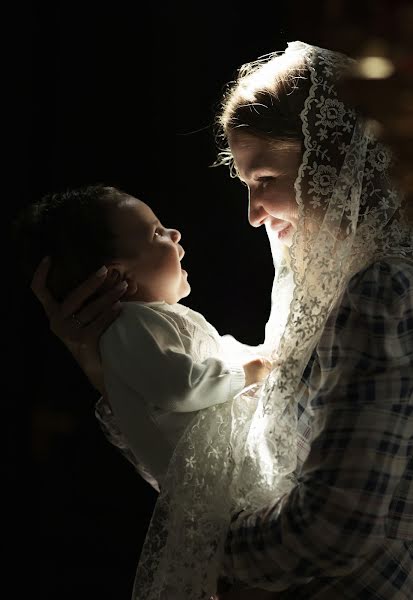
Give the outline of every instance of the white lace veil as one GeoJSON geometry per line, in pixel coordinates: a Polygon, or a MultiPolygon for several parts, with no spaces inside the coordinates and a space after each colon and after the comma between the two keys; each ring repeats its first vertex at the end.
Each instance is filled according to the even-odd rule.
{"type": "Polygon", "coordinates": [[[311,79],[310,91],[301,114],[304,143],[303,158],[295,184],[296,197],[299,208],[299,225],[287,260],[268,228],[275,269],[271,315],[266,328],[266,345],[271,345],[274,369],[263,385],[246,390],[231,402],[201,411],[196,415],[177,447],[157,503],[142,552],[134,587],[134,600],[205,600],[214,593],[225,539],[231,514],[245,508],[256,508],[275,501],[293,485],[296,462],[297,399],[301,389],[303,372],[320,337],[327,318],[351,276],[377,258],[394,256],[412,260],[413,235],[405,217],[404,201],[389,179],[390,154],[370,133],[369,124],[341,101],[335,83],[352,62],[341,54],[294,41],[283,54],[275,53],[256,63],[255,72],[265,66],[266,76],[289,63],[304,66],[311,79]]]}

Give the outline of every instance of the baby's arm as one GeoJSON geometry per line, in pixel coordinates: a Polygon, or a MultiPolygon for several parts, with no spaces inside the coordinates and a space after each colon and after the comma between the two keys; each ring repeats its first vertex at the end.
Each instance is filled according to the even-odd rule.
{"type": "MultiPolygon", "coordinates": [[[[229,365],[225,362],[212,356],[201,362],[195,360],[186,352],[181,334],[173,320],[149,307],[132,303],[124,304],[122,317],[117,320],[103,337],[101,343],[101,351],[105,374],[111,374],[120,379],[130,388],[137,392],[148,404],[167,410],[178,412],[191,412],[224,402],[232,398],[245,387],[246,374],[241,363],[229,365]]],[[[247,368],[251,381],[252,368],[247,368]]]]}

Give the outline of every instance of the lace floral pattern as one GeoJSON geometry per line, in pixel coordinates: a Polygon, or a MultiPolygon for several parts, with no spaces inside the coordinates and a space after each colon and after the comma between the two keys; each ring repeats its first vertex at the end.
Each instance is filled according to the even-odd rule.
{"type": "Polygon", "coordinates": [[[311,76],[311,88],[301,115],[305,148],[295,187],[299,213],[299,223],[287,263],[268,228],[275,270],[271,315],[266,330],[266,343],[271,345],[275,368],[262,385],[246,390],[231,402],[201,412],[190,425],[177,447],[151,521],[135,580],[134,600],[205,600],[214,593],[226,534],[231,514],[244,508],[258,508],[279,498],[294,485],[294,471],[297,465],[296,402],[303,372],[320,337],[327,318],[351,276],[377,258],[387,256],[412,257],[412,230],[403,218],[403,199],[393,187],[388,174],[391,156],[369,131],[369,125],[340,99],[335,83],[353,62],[343,55],[299,42],[290,43],[284,55],[271,55],[265,60],[282,60],[283,56],[305,65],[311,76]]]}
{"type": "MultiPolygon", "coordinates": [[[[261,506],[275,498],[274,488],[280,496],[291,488],[291,484],[288,478],[281,481],[281,472],[275,481],[271,457],[268,463],[262,455],[256,456],[250,425],[257,412],[257,390],[250,389],[233,401],[201,411],[188,428],[174,454],[150,524],[135,581],[134,598],[139,599],[177,600],[181,598],[208,600],[215,591],[227,529],[232,512],[252,506],[261,506]],[[260,487],[255,486],[257,459],[261,466],[262,481],[260,487]],[[242,461],[250,437],[251,453],[247,453],[248,460],[242,461]]],[[[284,435],[282,417],[278,428],[274,433],[274,445],[281,457],[296,450],[290,446],[294,435],[284,435]],[[276,445],[278,431],[280,444],[276,445]]],[[[260,418],[254,424],[259,428],[260,418]]],[[[288,469],[288,461],[283,465],[288,469]]]]}

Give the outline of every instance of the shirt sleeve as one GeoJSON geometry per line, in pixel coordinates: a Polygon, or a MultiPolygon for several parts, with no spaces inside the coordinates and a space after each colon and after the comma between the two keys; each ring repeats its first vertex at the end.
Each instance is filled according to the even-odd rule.
{"type": "Polygon", "coordinates": [[[411,433],[413,425],[413,269],[409,266],[403,271],[388,263],[378,262],[351,280],[343,296],[340,306],[329,318],[317,349],[320,370],[312,387],[310,375],[310,400],[313,413],[311,449],[292,491],[277,502],[256,512],[242,512],[234,517],[227,537],[223,576],[232,581],[238,581],[248,586],[278,591],[307,583],[313,578],[342,576],[350,573],[359,567],[370,553],[382,545],[386,536],[386,522],[393,494],[407,468],[411,453],[411,433]]]}
{"type": "Polygon", "coordinates": [[[241,365],[228,367],[221,359],[210,357],[202,362],[195,362],[185,350],[178,328],[174,322],[158,312],[145,306],[124,303],[122,316],[115,321],[101,341],[102,360],[105,373],[112,372],[132,389],[144,397],[146,402],[159,408],[176,412],[188,412],[195,411],[230,400],[245,386],[245,375],[241,365]]]}

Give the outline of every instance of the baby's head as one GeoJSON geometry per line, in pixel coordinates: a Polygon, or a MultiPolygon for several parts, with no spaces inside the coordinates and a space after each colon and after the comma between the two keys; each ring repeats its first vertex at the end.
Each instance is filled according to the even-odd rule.
{"type": "Polygon", "coordinates": [[[123,297],[123,301],[163,301],[172,304],[191,293],[186,271],[182,270],[180,262],[185,252],[179,242],[181,236],[178,230],[164,228],[147,204],[115,188],[102,185],[82,187],[43,197],[39,202],[29,207],[20,214],[15,223],[15,236],[23,270],[29,281],[41,258],[46,255],[51,256],[51,267],[48,279],[48,287],[58,300],[62,300],[67,294],[105,263],[109,271],[115,270],[121,279],[128,283],[128,289],[123,297]]]}

